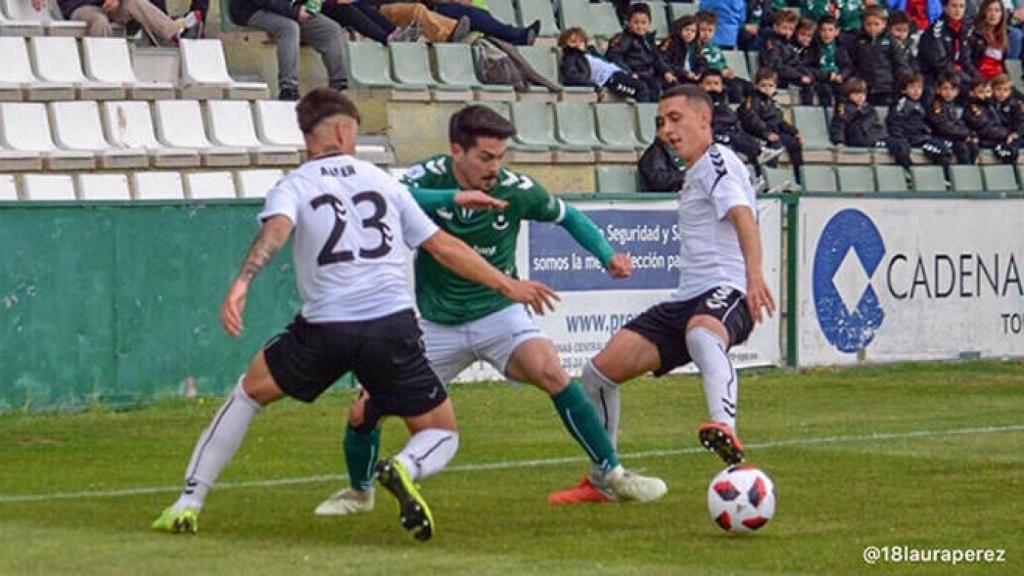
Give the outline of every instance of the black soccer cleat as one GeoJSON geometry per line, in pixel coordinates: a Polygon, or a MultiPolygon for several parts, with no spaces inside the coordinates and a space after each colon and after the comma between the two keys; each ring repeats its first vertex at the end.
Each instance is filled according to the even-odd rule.
{"type": "Polygon", "coordinates": [[[399,504],[400,520],[403,527],[412,533],[417,540],[425,542],[431,538],[433,533],[434,523],[430,509],[426,502],[402,465],[394,457],[380,461],[375,468],[376,476],[381,485],[395,497],[399,504]]]}
{"type": "Polygon", "coordinates": [[[745,457],[743,445],[729,426],[715,422],[707,422],[700,427],[698,433],[699,440],[704,447],[710,451],[714,452],[727,464],[733,466],[740,464],[744,461],[745,457]]]}

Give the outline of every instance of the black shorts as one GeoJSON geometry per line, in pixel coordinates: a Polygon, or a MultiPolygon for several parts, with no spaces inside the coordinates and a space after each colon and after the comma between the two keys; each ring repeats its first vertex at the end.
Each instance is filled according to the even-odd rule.
{"type": "Polygon", "coordinates": [[[447,397],[446,391],[425,357],[421,331],[412,310],[405,310],[388,316],[367,321],[310,323],[300,315],[286,329],[265,347],[264,354],[271,374],[280,388],[291,397],[306,402],[312,402],[344,374],[352,371],[373,400],[367,405],[368,419],[375,421],[385,415],[408,417],[424,414],[442,403],[447,397]]]}
{"type": "Polygon", "coordinates": [[[666,302],[655,305],[623,327],[639,334],[657,346],[661,361],[660,367],[653,372],[654,376],[661,376],[692,361],[685,340],[686,327],[692,317],[698,315],[712,316],[723,323],[730,337],[730,347],[745,342],[753,328],[753,322],[746,304],[746,298],[740,291],[724,286],[707,291],[694,299],[678,302],[666,302]]]}

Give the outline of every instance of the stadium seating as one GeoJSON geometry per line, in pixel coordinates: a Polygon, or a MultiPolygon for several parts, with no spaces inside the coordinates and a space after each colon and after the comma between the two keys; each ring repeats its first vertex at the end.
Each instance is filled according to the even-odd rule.
{"type": "Polygon", "coordinates": [[[189,99],[258,99],[270,97],[267,85],[262,82],[237,82],[229,74],[225,57],[220,40],[214,39],[186,40],[182,39],[179,48],[181,60],[181,97],[189,99]]]}
{"type": "Polygon", "coordinates": [[[892,165],[880,165],[875,167],[875,173],[877,184],[877,190],[881,192],[891,192],[904,193],[909,191],[906,175],[906,171],[901,167],[892,165]]]}
{"type": "Polygon", "coordinates": [[[1017,178],[1016,172],[1013,166],[1005,164],[981,166],[981,169],[984,181],[984,190],[989,191],[1003,192],[1010,191],[1016,191],[1020,189],[1017,178]]]}
{"type": "Polygon", "coordinates": [[[146,151],[143,147],[115,148],[107,141],[103,133],[98,104],[94,101],[49,102],[49,110],[53,125],[53,133],[56,145],[63,149],[88,152],[94,155],[100,168],[118,169],[147,168],[150,162],[146,151]]]}
{"type": "Polygon", "coordinates": [[[240,198],[262,198],[276,183],[284,175],[282,170],[278,169],[262,169],[258,170],[240,170],[235,173],[236,190],[240,198]]]}
{"type": "Polygon", "coordinates": [[[9,174],[0,174],[0,202],[8,202],[17,201],[19,198],[14,176],[9,174]]]}
{"type": "Polygon", "coordinates": [[[647,145],[653,142],[657,134],[656,117],[657,119],[657,103],[638,103],[636,106],[638,133],[641,143],[647,145]]]}
{"type": "Polygon", "coordinates": [[[110,100],[123,99],[125,95],[124,87],[120,84],[90,80],[84,75],[79,57],[78,42],[74,37],[33,37],[28,40],[29,50],[37,77],[44,82],[74,85],[77,98],[89,100],[110,100]]]}
{"type": "Polygon", "coordinates": [[[493,16],[500,21],[506,23],[513,25],[517,24],[516,12],[513,4],[513,0],[488,0],[487,5],[488,9],[493,16]]]}
{"type": "Polygon", "coordinates": [[[75,186],[78,192],[78,199],[85,201],[131,201],[131,196],[128,177],[125,173],[111,174],[100,174],[84,173],[75,175],[75,186]]]}
{"type": "Polygon", "coordinates": [[[801,167],[801,179],[804,190],[819,192],[838,192],[839,190],[834,171],[831,166],[809,165],[805,165],[801,167]]]}
{"type": "Polygon", "coordinates": [[[127,148],[145,148],[150,157],[150,163],[155,167],[191,167],[200,165],[200,156],[196,150],[166,146],[159,142],[156,137],[149,103],[136,101],[121,101],[119,102],[105,102],[102,106],[102,117],[106,136],[109,142],[116,147],[127,148]]]}
{"type": "Polygon", "coordinates": [[[763,168],[768,191],[776,193],[794,191],[800,191],[800,186],[796,182],[796,178],[791,169],[787,168],[763,168]]]}
{"type": "Polygon", "coordinates": [[[125,88],[129,97],[133,99],[144,100],[171,99],[175,97],[175,85],[169,82],[145,81],[139,80],[133,69],[127,41],[120,38],[86,38],[81,41],[85,74],[94,81],[113,84],[119,84],[125,88]]]}
{"type": "MultiPolygon", "coordinates": [[[[603,149],[603,144],[598,138],[596,132],[596,125],[591,107],[585,103],[564,101],[555,104],[557,137],[559,141],[578,148],[590,150],[596,152],[598,161],[610,161],[603,149]]],[[[631,161],[632,156],[630,152],[622,161],[631,161]]]]}
{"type": "Polygon", "coordinates": [[[131,175],[134,200],[184,200],[185,196],[181,175],[177,172],[159,171],[151,171],[147,172],[135,172],[131,175]]]}
{"type": "Polygon", "coordinates": [[[804,139],[803,153],[805,162],[810,163],[832,163],[835,159],[833,152],[834,148],[829,138],[827,126],[822,108],[807,106],[797,106],[792,109],[794,126],[799,130],[804,139]]]}
{"type": "Polygon", "coordinates": [[[438,80],[445,85],[458,89],[472,89],[474,100],[485,100],[514,101],[516,97],[513,87],[508,85],[499,85],[485,84],[479,80],[476,74],[472,50],[466,43],[438,43],[433,46],[434,52],[435,72],[438,80]]]}
{"type": "Polygon", "coordinates": [[[73,179],[70,175],[62,174],[24,174],[22,178],[22,187],[25,200],[30,201],[74,201],[76,198],[73,179]]]}
{"type": "Polygon", "coordinates": [[[535,101],[521,101],[512,104],[511,108],[513,121],[516,126],[518,133],[516,137],[520,143],[533,148],[545,148],[552,151],[552,158],[555,162],[566,163],[586,163],[593,162],[594,158],[592,150],[587,146],[558,140],[555,136],[555,129],[554,108],[550,103],[535,101]]]}
{"type": "Polygon", "coordinates": [[[6,146],[13,150],[26,153],[34,153],[42,158],[44,168],[51,170],[63,170],[94,169],[95,159],[91,152],[64,150],[58,149],[52,140],[50,126],[44,103],[18,103],[6,102],[0,104],[0,137],[6,146]]]}
{"type": "Polygon", "coordinates": [[[598,137],[610,148],[631,148],[638,152],[643,151],[647,146],[638,140],[636,135],[635,118],[634,112],[629,104],[621,103],[601,103],[594,106],[597,120],[597,127],[598,137]]]}
{"type": "MultiPolygon", "coordinates": [[[[294,166],[300,162],[300,145],[270,144],[260,141],[257,135],[249,102],[234,100],[210,100],[205,103],[205,117],[210,139],[214,145],[232,148],[247,149],[256,165],[281,165],[294,166]]],[[[289,115],[293,116],[295,112],[291,111],[289,115]]]]}
{"type": "Polygon", "coordinates": [[[439,83],[432,77],[429,55],[425,44],[413,42],[394,42],[389,44],[390,61],[393,77],[397,83],[424,91],[436,101],[466,101],[471,100],[473,96],[472,91],[465,87],[439,83]]]}
{"type": "Polygon", "coordinates": [[[978,166],[957,165],[950,168],[950,176],[953,189],[958,192],[979,192],[984,190],[984,186],[980,169],[978,166]]]}
{"type": "Polygon", "coordinates": [[[947,188],[946,180],[941,167],[937,166],[912,166],[911,171],[913,178],[915,191],[920,192],[946,192],[947,188]]]}
{"type": "Polygon", "coordinates": [[[186,198],[192,200],[232,199],[237,197],[232,173],[225,171],[217,172],[201,172],[184,174],[184,186],[186,198]]]}
{"type": "Polygon", "coordinates": [[[215,146],[206,136],[199,102],[194,100],[155,101],[153,110],[158,140],[167,147],[198,150],[205,166],[245,166],[249,164],[248,152],[244,148],[215,146]]]}
{"type": "Polygon", "coordinates": [[[873,170],[868,166],[838,166],[836,169],[836,175],[838,179],[839,190],[843,192],[860,194],[873,192],[876,190],[873,170]]]}
{"type": "Polygon", "coordinates": [[[655,33],[656,39],[660,41],[668,36],[669,32],[669,20],[667,15],[666,4],[660,0],[646,0],[645,3],[650,7],[651,15],[651,28],[655,33]]]}
{"type": "Polygon", "coordinates": [[[733,50],[725,50],[723,53],[726,64],[730,69],[734,71],[737,77],[745,80],[752,81],[752,75],[748,67],[748,63],[744,52],[733,50]]]}
{"type": "Polygon", "coordinates": [[[683,16],[694,15],[699,9],[699,4],[695,2],[674,2],[668,2],[670,20],[675,20],[683,16]]]}
{"type": "Polygon", "coordinates": [[[541,24],[540,31],[540,36],[547,37],[554,37],[559,35],[560,31],[559,27],[555,19],[551,0],[518,0],[517,5],[519,17],[517,22],[522,26],[527,26],[536,20],[540,20],[541,24]]]}
{"type": "Polygon", "coordinates": [[[595,170],[595,174],[597,183],[597,192],[605,194],[624,194],[636,192],[638,188],[637,172],[635,166],[609,165],[598,165],[595,170]]]}

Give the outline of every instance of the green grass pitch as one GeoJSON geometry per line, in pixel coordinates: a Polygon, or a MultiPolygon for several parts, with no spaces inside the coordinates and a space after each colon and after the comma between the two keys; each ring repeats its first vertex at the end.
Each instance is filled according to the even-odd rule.
{"type": "MultiPolygon", "coordinates": [[[[754,537],[730,537],[713,524],[706,511],[707,482],[723,467],[716,457],[698,449],[695,432],[706,412],[701,385],[695,376],[639,380],[625,385],[621,447],[626,465],[666,479],[670,494],[656,503],[551,507],[545,501],[548,492],[574,484],[586,469],[582,454],[563,430],[549,400],[538,390],[491,384],[456,387],[453,392],[462,431],[462,447],[450,470],[421,483],[438,522],[434,540],[421,545],[400,529],[393,501],[381,490],[374,513],[340,520],[313,517],[313,507],[340,486],[344,467],[339,446],[350,392],[329,394],[311,407],[284,400],[258,415],[238,455],[207,502],[196,537],[151,533],[148,524],[173,499],[193,443],[221,403],[219,399],[165,401],[139,410],[116,412],[100,409],[72,415],[0,415],[0,574],[636,574],[1024,574],[1024,365],[1012,363],[962,363],[797,372],[774,370],[742,376],[740,426],[751,462],[768,472],[778,485],[779,501],[775,520],[754,537]],[[864,564],[865,546],[906,546],[918,548],[1005,549],[1004,562],[996,564],[864,564]]],[[[386,424],[384,452],[395,451],[407,437],[399,422],[386,424]]]]}

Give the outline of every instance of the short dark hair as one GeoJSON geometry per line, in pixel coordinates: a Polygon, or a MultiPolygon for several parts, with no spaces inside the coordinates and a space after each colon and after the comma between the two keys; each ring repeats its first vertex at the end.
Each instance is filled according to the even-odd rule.
{"type": "Polygon", "coordinates": [[[867,84],[862,78],[854,77],[845,81],[842,85],[842,93],[844,98],[848,98],[852,93],[867,93],[867,84]]]}
{"type": "Polygon", "coordinates": [[[897,10],[890,13],[888,23],[889,27],[891,28],[895,26],[904,25],[910,26],[912,22],[908,14],[903,11],[897,10]]]}
{"type": "Polygon", "coordinates": [[[651,17],[651,10],[649,5],[645,3],[635,3],[630,5],[627,12],[627,16],[626,20],[629,20],[634,14],[641,13],[646,15],[650,21],[651,17]]]}
{"type": "Polygon", "coordinates": [[[837,20],[835,16],[827,14],[818,19],[818,23],[819,29],[821,26],[828,25],[837,26],[837,20]]]}
{"type": "Polygon", "coordinates": [[[471,105],[463,108],[451,116],[449,123],[449,140],[451,144],[457,144],[466,151],[476,145],[478,138],[484,137],[504,140],[510,138],[516,134],[516,130],[513,124],[491,108],[481,105],[471,105]]]}
{"type": "Polygon", "coordinates": [[[865,8],[862,14],[862,21],[865,21],[869,18],[877,18],[883,20],[888,20],[888,13],[886,9],[878,5],[874,5],[865,8]]]}
{"type": "Polygon", "coordinates": [[[954,72],[945,71],[940,73],[936,78],[935,87],[937,88],[944,84],[948,83],[958,90],[961,84],[959,76],[954,72]]]}
{"type": "Polygon", "coordinates": [[[320,122],[331,116],[342,115],[349,117],[359,123],[360,119],[358,109],[350,99],[338,91],[328,87],[320,87],[309,92],[296,104],[296,112],[300,129],[305,135],[313,132],[320,122]]]}
{"type": "Polygon", "coordinates": [[[696,85],[690,84],[683,85],[675,85],[663,92],[659,100],[662,101],[677,97],[684,97],[690,102],[694,102],[702,104],[710,110],[713,110],[713,103],[708,93],[696,85]]]}
{"type": "Polygon", "coordinates": [[[709,10],[701,10],[696,13],[696,20],[698,24],[713,24],[717,25],[718,21],[718,15],[716,12],[709,10]]]}
{"type": "Polygon", "coordinates": [[[700,82],[703,82],[704,78],[713,77],[723,78],[722,72],[719,70],[713,68],[709,68],[701,73],[700,78],[700,82]]]}
{"type": "Polygon", "coordinates": [[[799,21],[800,17],[798,13],[788,9],[778,10],[774,16],[773,24],[785,24],[790,23],[795,24],[799,21]]]}
{"type": "Polygon", "coordinates": [[[778,75],[776,71],[770,68],[764,67],[759,69],[755,74],[754,81],[755,85],[763,80],[772,80],[776,82],[778,81],[778,75]]]}
{"type": "Polygon", "coordinates": [[[923,75],[919,73],[908,73],[900,76],[898,88],[901,92],[907,89],[907,87],[913,84],[923,84],[924,82],[923,75]]]}
{"type": "Polygon", "coordinates": [[[567,47],[569,41],[571,41],[574,37],[578,36],[582,38],[584,42],[589,44],[590,39],[586,31],[580,27],[571,27],[564,30],[560,35],[557,42],[558,46],[563,48],[567,47]]]}
{"type": "Polygon", "coordinates": [[[817,29],[818,23],[811,18],[805,17],[800,19],[797,29],[797,31],[808,29],[813,31],[817,29]]]}

